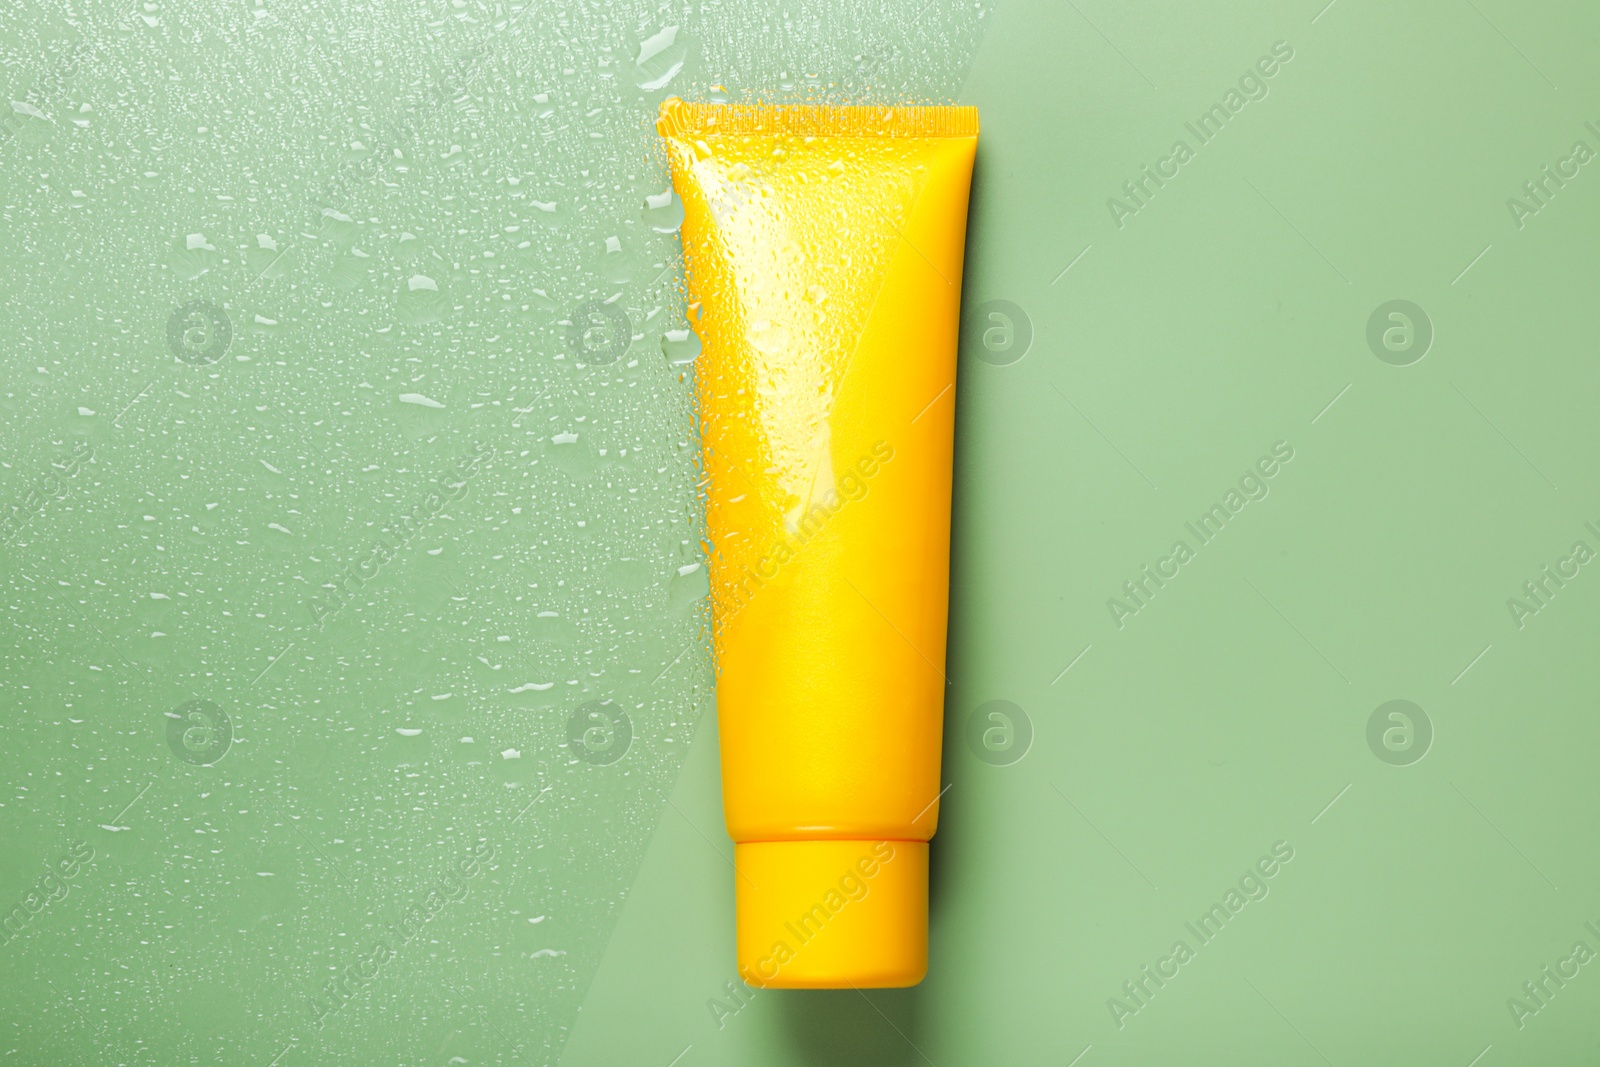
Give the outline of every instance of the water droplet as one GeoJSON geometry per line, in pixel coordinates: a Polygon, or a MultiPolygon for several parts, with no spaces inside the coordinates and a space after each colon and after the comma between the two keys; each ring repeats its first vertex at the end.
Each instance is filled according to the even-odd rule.
{"type": "Polygon", "coordinates": [[[772,320],[760,319],[752,322],[747,330],[747,339],[752,346],[765,355],[777,355],[786,351],[791,342],[791,333],[784,324],[772,320]]]}
{"type": "Polygon", "coordinates": [[[693,362],[701,353],[703,346],[697,334],[688,328],[677,330],[666,330],[662,340],[662,350],[668,362],[674,365],[681,365],[693,362]]]}
{"type": "Polygon", "coordinates": [[[408,280],[407,287],[400,297],[397,310],[401,322],[408,325],[421,325],[438,321],[443,318],[450,309],[449,301],[435,280],[429,276],[418,274],[408,280]]]}
{"type": "Polygon", "coordinates": [[[672,233],[678,231],[684,219],[684,210],[681,202],[669,188],[665,193],[646,196],[643,218],[653,231],[660,233],[672,233]]]}
{"type": "Polygon", "coordinates": [[[710,591],[708,570],[698,562],[680,567],[668,586],[668,610],[674,613],[685,613],[709,595],[710,591]]]}
{"type": "Polygon", "coordinates": [[[179,280],[187,282],[193,281],[221,264],[221,254],[207,239],[203,233],[192,233],[187,235],[183,248],[174,252],[170,258],[169,263],[179,280]]]}
{"type": "Polygon", "coordinates": [[[687,54],[688,37],[680,38],[679,26],[671,25],[641,42],[639,55],[636,60],[635,84],[641,89],[651,93],[664,88],[683,68],[687,54]]]}
{"type": "Polygon", "coordinates": [[[245,264],[251,279],[258,279],[268,275],[277,276],[281,275],[286,265],[282,258],[287,254],[288,246],[280,244],[271,234],[261,233],[255,236],[255,247],[247,248],[245,254],[245,264]]]}
{"type": "Polygon", "coordinates": [[[542,201],[534,199],[528,201],[534,210],[532,216],[541,226],[550,229],[558,229],[563,227],[569,219],[570,211],[566,206],[556,201],[542,201]]]}

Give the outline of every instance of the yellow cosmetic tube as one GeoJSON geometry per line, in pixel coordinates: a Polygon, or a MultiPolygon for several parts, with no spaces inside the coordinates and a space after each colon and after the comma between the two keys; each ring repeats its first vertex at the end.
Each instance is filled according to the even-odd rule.
{"type": "Polygon", "coordinates": [[[899,987],[919,983],[928,968],[928,842],[937,824],[946,649],[950,508],[958,318],[968,198],[978,130],[976,109],[959,107],[738,106],[664,101],[656,126],[668,150],[674,191],[681,200],[690,320],[704,347],[695,371],[708,494],[706,506],[724,807],[734,848],[737,969],[747,984],[771,988],[899,987]]]}

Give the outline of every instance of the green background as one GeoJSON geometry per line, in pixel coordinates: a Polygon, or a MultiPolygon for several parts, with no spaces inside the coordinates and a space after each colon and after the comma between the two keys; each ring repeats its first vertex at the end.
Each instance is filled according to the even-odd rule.
{"type": "Polygon", "coordinates": [[[1594,757],[1599,582],[1572,549],[1600,550],[1596,442],[1600,181],[1591,162],[1532,202],[1522,187],[1600,140],[1600,16],[1591,7],[1464,0],[1410,4],[805,3],[767,10],[743,4],[21,2],[0,13],[7,108],[0,102],[0,777],[0,918],[0,1042],[7,1063],[720,1064],[1576,1064],[1600,1061],[1600,971],[1585,963],[1541,1004],[1522,990],[1600,929],[1594,757]],[[721,827],[692,401],[695,346],[683,317],[676,218],[650,119],[668,92],[699,99],[970,102],[983,116],[965,283],[943,820],[935,844],[930,978],[901,991],[733,994],[731,847],[721,827]],[[1293,54],[1207,144],[1187,129],[1280,41],[1293,54]],[[1279,842],[1294,853],[1208,944],[1188,930],[1279,842]],[[1187,530],[1277,446],[1294,452],[1207,544],[1187,530]],[[1122,191],[1182,139],[1194,155],[1141,205],[1122,191]],[[1194,554],[1139,606],[1122,589],[1182,540],[1194,554]],[[1142,1004],[1123,991],[1183,939],[1194,955],[1142,1004]],[[31,911],[41,877],[65,859],[67,895],[31,911]],[[1522,587],[1565,560],[1569,576],[1539,604],[1522,587]],[[1012,747],[969,743],[987,725],[1011,726],[1012,747]],[[323,988],[350,974],[337,1012],[323,988]]]}

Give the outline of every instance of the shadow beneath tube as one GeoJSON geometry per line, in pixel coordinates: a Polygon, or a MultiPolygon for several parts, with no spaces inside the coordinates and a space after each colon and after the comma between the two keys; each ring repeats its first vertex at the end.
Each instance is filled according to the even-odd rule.
{"type": "Polygon", "coordinates": [[[926,1062],[915,1046],[923,1004],[919,986],[903,989],[853,990],[807,990],[785,991],[781,1007],[784,1027],[791,1045],[802,1062],[833,1067],[912,1067],[926,1062]]]}

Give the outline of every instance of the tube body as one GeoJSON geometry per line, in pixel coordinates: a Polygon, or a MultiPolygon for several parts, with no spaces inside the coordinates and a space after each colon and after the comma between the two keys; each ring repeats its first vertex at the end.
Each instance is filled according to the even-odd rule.
{"type": "Polygon", "coordinates": [[[927,843],[937,824],[947,618],[951,475],[959,303],[968,195],[978,132],[974,108],[741,107],[668,101],[658,122],[682,207],[690,318],[704,346],[695,371],[704,455],[724,807],[735,848],[738,964],[747,983],[773,987],[897,986],[917,983],[926,971],[927,843]]]}

